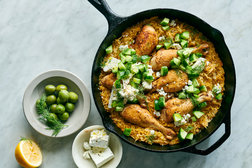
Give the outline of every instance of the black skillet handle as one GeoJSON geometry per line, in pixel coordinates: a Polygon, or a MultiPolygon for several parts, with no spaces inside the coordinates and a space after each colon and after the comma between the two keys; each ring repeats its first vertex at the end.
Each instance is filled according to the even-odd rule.
{"type": "Polygon", "coordinates": [[[109,25],[108,34],[119,24],[126,19],[126,18],[118,16],[118,15],[114,13],[108,5],[106,1],[104,0],[88,0],[92,5],[104,15],[107,20],[109,25]]]}
{"type": "Polygon", "coordinates": [[[227,114],[227,115],[224,119],[223,123],[225,124],[225,132],[220,139],[216,141],[213,145],[204,150],[197,149],[196,146],[193,146],[188,148],[183,151],[187,152],[201,155],[207,155],[214,151],[216,149],[223,143],[225,142],[230,135],[231,130],[230,123],[230,114],[227,114]]]}

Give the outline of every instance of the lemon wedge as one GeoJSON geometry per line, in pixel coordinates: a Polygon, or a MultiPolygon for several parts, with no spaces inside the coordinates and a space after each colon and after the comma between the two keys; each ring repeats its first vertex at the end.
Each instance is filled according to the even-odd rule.
{"type": "Polygon", "coordinates": [[[30,140],[21,140],[18,144],[15,150],[15,156],[17,161],[22,167],[29,168],[34,168],[39,167],[42,163],[42,155],[41,151],[39,147],[34,141],[30,140]]]}

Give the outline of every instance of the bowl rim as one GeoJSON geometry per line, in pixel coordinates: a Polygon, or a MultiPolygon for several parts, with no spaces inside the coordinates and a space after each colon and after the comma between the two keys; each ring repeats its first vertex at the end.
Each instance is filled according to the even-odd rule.
{"type": "Polygon", "coordinates": [[[46,71],[39,74],[32,80],[30,81],[25,90],[23,97],[22,105],[23,107],[23,113],[27,121],[31,127],[39,133],[45,136],[55,138],[59,138],[68,136],[73,134],[83,127],[83,126],[86,122],[90,112],[91,108],[91,100],[89,92],[86,86],[82,80],[76,75],[69,71],[61,69],[53,69],[46,71]],[[54,136],[50,133],[43,130],[47,130],[45,129],[40,129],[37,125],[32,123],[31,121],[32,117],[31,119],[28,114],[30,111],[28,107],[28,99],[29,93],[31,93],[36,87],[41,82],[46,79],[53,77],[63,77],[69,80],[75,84],[77,86],[81,93],[84,100],[82,113],[84,110],[86,115],[83,115],[83,120],[82,118],[83,123],[78,126],[80,127],[71,130],[70,132],[64,133],[64,129],[59,132],[59,134],[55,136],[54,136]]]}
{"type": "Polygon", "coordinates": [[[80,131],[74,139],[73,143],[72,144],[72,157],[76,165],[76,166],[80,167],[81,166],[77,164],[76,157],[74,151],[74,146],[77,145],[77,139],[79,139],[82,134],[85,134],[85,131],[88,130],[100,129],[104,129],[108,131],[111,135],[112,134],[118,143],[119,145],[119,154],[114,157],[118,157],[119,162],[115,164],[116,168],[120,163],[122,158],[123,153],[123,149],[122,144],[119,137],[115,134],[106,129],[103,125],[92,125],[90,126],[89,126],[80,131]]]}

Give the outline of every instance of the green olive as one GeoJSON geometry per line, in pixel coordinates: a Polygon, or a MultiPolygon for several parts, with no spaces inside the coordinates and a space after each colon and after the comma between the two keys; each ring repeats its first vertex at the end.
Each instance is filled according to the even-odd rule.
{"type": "Polygon", "coordinates": [[[69,96],[69,92],[66,90],[61,90],[58,95],[58,96],[60,99],[61,100],[66,102],[67,100],[68,102],[69,96]]]}
{"type": "Polygon", "coordinates": [[[65,100],[61,100],[58,96],[57,100],[57,104],[63,104],[67,102],[65,100]]]}
{"type": "Polygon", "coordinates": [[[54,113],[50,113],[49,116],[52,120],[53,118],[57,120],[58,120],[58,118],[56,114],[54,113]]]}
{"type": "MultiPolygon", "coordinates": [[[[36,107],[39,103],[40,105],[40,100],[39,98],[36,102],[36,107]]],[[[44,107],[47,107],[47,105],[45,101],[44,103],[44,107]]]]}
{"type": "Polygon", "coordinates": [[[55,103],[56,101],[56,96],[54,95],[49,95],[51,96],[47,96],[46,101],[47,105],[50,105],[55,103]]]}
{"type": "Polygon", "coordinates": [[[68,89],[66,85],[60,84],[62,85],[57,85],[56,90],[57,95],[59,92],[59,91],[63,90],[67,90],[68,89]]]}
{"type": "Polygon", "coordinates": [[[73,103],[69,103],[69,102],[65,104],[65,108],[67,112],[73,112],[75,108],[75,105],[73,103]]]}
{"type": "Polygon", "coordinates": [[[46,85],[45,87],[45,91],[47,95],[53,94],[55,92],[55,88],[56,89],[54,85],[46,85]]]}
{"type": "Polygon", "coordinates": [[[56,112],[60,114],[64,113],[65,111],[65,109],[64,105],[60,104],[59,103],[56,107],[56,112]]]}
{"type": "Polygon", "coordinates": [[[69,92],[69,102],[74,103],[76,103],[78,100],[78,95],[74,92],[69,92]]]}
{"type": "Polygon", "coordinates": [[[50,106],[50,110],[52,113],[56,113],[56,108],[57,104],[53,104],[50,106]]]}
{"type": "Polygon", "coordinates": [[[65,112],[61,115],[60,114],[60,119],[64,121],[66,121],[69,117],[69,113],[65,112]]]}

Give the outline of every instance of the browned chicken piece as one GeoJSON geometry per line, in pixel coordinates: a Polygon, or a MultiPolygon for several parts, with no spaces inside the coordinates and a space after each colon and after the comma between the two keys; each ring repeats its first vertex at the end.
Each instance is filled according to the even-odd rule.
{"type": "Polygon", "coordinates": [[[182,90],[186,84],[187,80],[188,82],[188,77],[186,73],[180,70],[170,70],[167,75],[159,78],[152,83],[153,87],[152,91],[156,91],[156,90],[161,88],[162,86],[164,90],[166,92],[176,92],[182,90]]]}
{"type": "Polygon", "coordinates": [[[172,129],[168,128],[167,128],[162,125],[150,114],[148,110],[140,107],[140,105],[134,104],[133,104],[125,107],[123,111],[121,112],[121,116],[126,120],[131,123],[135,124],[144,128],[149,128],[154,129],[163,133],[166,138],[170,140],[171,139],[176,135],[174,131],[172,129]]]}
{"type": "Polygon", "coordinates": [[[158,39],[157,34],[155,30],[152,26],[148,25],[145,25],[142,29],[140,33],[137,36],[135,42],[136,43],[131,46],[137,51],[135,52],[139,55],[147,55],[151,54],[151,53],[158,43],[158,39]]]}
{"type": "MultiPolygon", "coordinates": [[[[193,103],[192,102],[190,99],[186,99],[172,98],[174,99],[170,99],[165,103],[165,107],[161,112],[161,114],[160,119],[164,121],[165,122],[169,123],[173,121],[173,115],[174,113],[178,113],[182,115],[186,114],[192,111],[194,107],[193,103]]],[[[212,93],[210,92],[204,92],[199,95],[200,97],[197,99],[199,103],[207,101],[211,101],[212,99],[212,93]]]]}
{"type": "Polygon", "coordinates": [[[164,50],[166,49],[162,49],[158,51],[152,58],[150,62],[151,65],[153,70],[155,71],[160,70],[162,66],[168,66],[168,67],[170,66],[170,62],[173,58],[178,57],[177,52],[178,51],[174,49],[164,50]]]}
{"type": "Polygon", "coordinates": [[[113,85],[113,84],[116,80],[116,76],[112,73],[110,74],[109,74],[105,76],[101,79],[101,84],[105,87],[109,89],[112,89],[113,85]]]}
{"type": "Polygon", "coordinates": [[[209,52],[208,51],[207,49],[209,48],[209,45],[208,44],[204,44],[200,45],[200,46],[195,48],[192,52],[194,53],[199,52],[203,54],[204,55],[205,55],[209,52]]]}
{"type": "MultiPolygon", "coordinates": [[[[170,62],[173,58],[178,57],[177,52],[179,50],[172,49],[164,50],[166,49],[161,49],[153,56],[150,62],[151,65],[153,70],[156,71],[160,70],[162,66],[170,66],[170,62]]],[[[205,50],[209,47],[208,44],[203,44],[198,47],[194,47],[196,48],[191,52],[193,53],[197,52],[201,52],[204,56],[209,51],[205,50]]]]}

